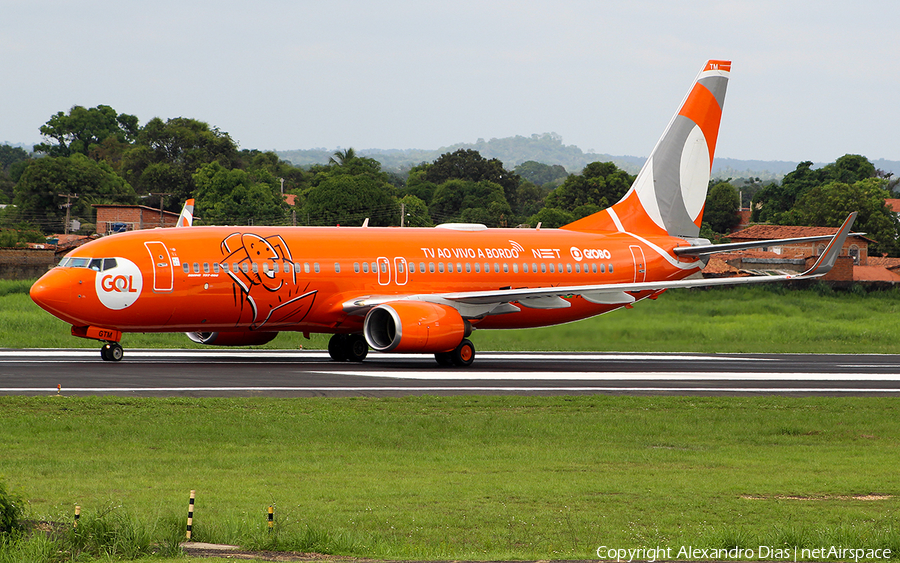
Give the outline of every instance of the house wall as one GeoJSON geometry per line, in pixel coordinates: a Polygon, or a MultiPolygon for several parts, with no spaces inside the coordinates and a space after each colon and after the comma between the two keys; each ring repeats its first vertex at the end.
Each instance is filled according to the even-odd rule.
{"type": "Polygon", "coordinates": [[[24,249],[0,248],[0,279],[21,280],[38,278],[58,262],[54,249],[24,249]]]}

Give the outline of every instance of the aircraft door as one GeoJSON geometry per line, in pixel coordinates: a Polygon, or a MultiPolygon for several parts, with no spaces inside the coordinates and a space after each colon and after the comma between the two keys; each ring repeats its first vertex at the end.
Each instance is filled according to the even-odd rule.
{"type": "Polygon", "coordinates": [[[644,282],[646,277],[646,269],[644,253],[641,247],[636,245],[631,245],[629,248],[632,255],[634,267],[634,282],[639,283],[644,282]]]}
{"type": "Polygon", "coordinates": [[[378,281],[379,285],[386,285],[390,284],[391,278],[390,269],[391,271],[391,265],[389,259],[385,257],[377,257],[378,281]]]}
{"type": "Polygon", "coordinates": [[[408,281],[408,275],[407,264],[404,258],[400,257],[395,257],[394,261],[395,281],[397,285],[405,285],[408,281]]]}
{"type": "Polygon", "coordinates": [[[165,245],[161,242],[155,241],[149,241],[144,243],[150,255],[153,266],[153,292],[169,292],[173,291],[174,270],[169,252],[165,245]]]}

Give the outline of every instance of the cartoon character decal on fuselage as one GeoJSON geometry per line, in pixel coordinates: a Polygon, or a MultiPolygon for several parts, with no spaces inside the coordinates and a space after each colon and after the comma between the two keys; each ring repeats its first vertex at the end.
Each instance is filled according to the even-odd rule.
{"type": "Polygon", "coordinates": [[[302,287],[298,285],[297,273],[289,247],[280,235],[264,237],[251,233],[236,232],[225,238],[219,245],[228,275],[232,280],[235,304],[239,309],[239,317],[236,326],[249,324],[251,330],[268,329],[302,322],[312,308],[317,291],[308,289],[309,283],[302,287]]]}

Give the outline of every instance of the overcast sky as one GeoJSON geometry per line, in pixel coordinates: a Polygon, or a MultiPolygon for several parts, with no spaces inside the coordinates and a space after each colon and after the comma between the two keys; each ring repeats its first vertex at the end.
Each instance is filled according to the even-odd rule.
{"type": "Polygon", "coordinates": [[[744,159],[830,162],[847,152],[900,161],[900,62],[897,28],[900,23],[900,4],[896,0],[866,1],[717,0],[689,2],[653,1],[424,0],[340,1],[91,1],[0,0],[0,142],[40,142],[39,127],[58,111],[105,104],[141,119],[183,117],[196,118],[231,134],[243,149],[282,150],[326,147],[434,149],[459,142],[547,132],[559,133],[565,143],[611,155],[647,155],[704,62],[712,57],[734,61],[716,156],[744,159]]]}

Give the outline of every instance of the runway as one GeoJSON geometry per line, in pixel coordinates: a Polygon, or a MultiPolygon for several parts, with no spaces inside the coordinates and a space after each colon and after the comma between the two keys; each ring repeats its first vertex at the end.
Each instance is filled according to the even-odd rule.
{"type": "Polygon", "coordinates": [[[798,395],[900,395],[900,355],[815,355],[480,352],[470,368],[439,368],[431,355],[370,354],[364,363],[333,362],[323,351],[226,350],[127,350],[122,362],[101,362],[97,349],[55,350],[0,350],[0,395],[20,395],[217,396],[393,396],[416,395],[567,395],[600,394],[661,395],[736,395],[759,394],[798,395]]]}

